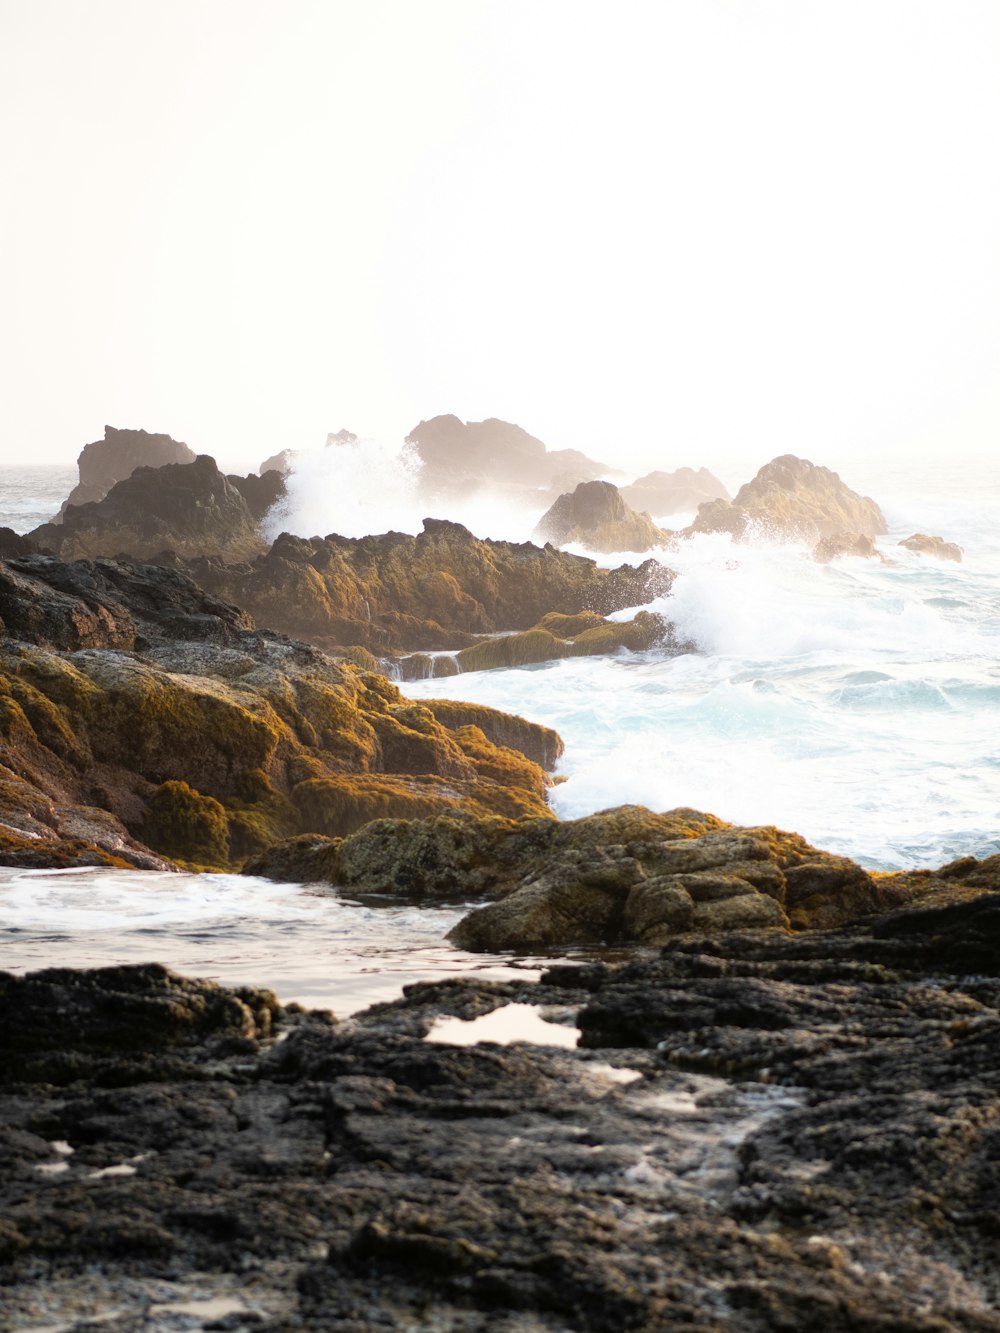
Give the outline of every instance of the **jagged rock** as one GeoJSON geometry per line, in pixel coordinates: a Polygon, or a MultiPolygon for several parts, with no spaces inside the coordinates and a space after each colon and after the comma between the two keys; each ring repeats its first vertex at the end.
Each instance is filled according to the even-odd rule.
{"type": "Polygon", "coordinates": [[[294,880],[314,876],[322,855],[335,882],[354,891],[396,895],[408,901],[443,902],[483,898],[491,900],[462,919],[448,937],[459,947],[476,951],[544,952],[580,945],[661,945],[682,933],[753,929],[805,930],[830,928],[889,907],[913,894],[912,885],[889,876],[874,878],[850,860],[819,851],[798,835],[769,827],[740,829],[701,812],[680,809],[657,815],[640,807],[625,807],[565,822],[443,816],[431,819],[387,820],[371,824],[326,850],[317,841],[278,844],[247,865],[247,873],[294,880]]]}
{"type": "Polygon", "coordinates": [[[884,560],[871,537],[863,534],[843,532],[838,532],[821,539],[813,549],[812,556],[819,563],[828,563],[844,557],[852,557],[884,560]]]}
{"type": "Polygon", "coordinates": [[[958,544],[947,541],[940,536],[934,536],[921,533],[915,533],[897,543],[902,547],[942,560],[961,562],[963,555],[963,550],[958,544]]]}
{"type": "Polygon", "coordinates": [[[333,535],[302,540],[282,533],[268,552],[251,563],[230,564],[216,558],[190,561],[187,568],[200,585],[248,610],[258,622],[330,649],[354,644],[376,652],[453,650],[476,643],[476,636],[535,626],[550,611],[575,614],[586,608],[602,615],[666,595],[674,574],[653,560],[612,570],[598,568],[594,561],[534,545],[479,540],[460,524],[427,518],[418,537],[397,533],[354,539],[333,535]]]}
{"type": "Polygon", "coordinates": [[[668,515],[696,509],[701,503],[718,499],[729,500],[729,493],[724,484],[704,466],[696,470],[689,467],[682,467],[672,471],[655,471],[639,478],[631,485],[619,488],[622,499],[633,509],[653,515],[668,515]]]}
{"type": "Polygon", "coordinates": [[[8,527],[0,527],[0,559],[27,555],[38,554],[40,550],[39,546],[28,537],[18,533],[8,527]]]}
{"type": "Polygon", "coordinates": [[[156,468],[140,468],[114,486],[100,502],[68,506],[59,523],[43,524],[30,535],[34,541],[52,549],[63,560],[124,554],[152,560],[168,549],[180,556],[222,555],[235,560],[250,558],[267,548],[259,532],[254,512],[241,490],[244,484],[255,502],[273,485],[264,478],[236,486],[218,470],[213,458],[203,454],[190,463],[167,464],[156,468]]]}
{"type": "Polygon", "coordinates": [[[258,475],[251,473],[244,477],[230,474],[225,479],[242,495],[253,518],[259,522],[271,508],[285,493],[284,482],[281,473],[271,470],[258,475]]]}
{"type": "Polygon", "coordinates": [[[149,433],[144,430],[120,429],[105,424],[104,439],[87,444],[78,457],[79,481],[62,506],[55,522],[61,521],[68,506],[96,502],[104,498],[116,483],[127,478],[139,467],[158,468],[168,464],[184,464],[193,462],[196,456],[187,444],[175,440],[165,433],[149,433]]]}
{"type": "Polygon", "coordinates": [[[539,520],[533,534],[538,540],[560,546],[575,542],[601,552],[633,551],[644,552],[670,541],[672,534],[656,526],[647,513],[637,513],[626,504],[617,487],[606,481],[581,482],[572,493],[562,494],[539,520]]]}
{"type": "MultiPolygon", "coordinates": [[[[262,479],[270,471],[275,471],[284,477],[292,469],[295,459],[301,455],[303,451],[289,448],[285,448],[264,460],[259,467],[259,474],[262,479]]],[[[358,438],[356,434],[346,429],[328,433],[325,443],[327,448],[356,442],[358,438]]]]}
{"type": "Polygon", "coordinates": [[[874,500],[859,495],[844,484],[836,473],[790,454],[775,459],[761,468],[754,479],[740,488],[732,502],[720,499],[700,505],[698,515],[683,535],[711,532],[728,532],[741,541],[757,534],[784,540],[816,541],[842,531],[873,537],[887,532],[885,520],[874,500]]]}
{"type": "MultiPolygon", "coordinates": [[[[67,843],[58,856],[97,863],[162,865],[156,854],[200,865],[230,867],[281,838],[304,831],[344,836],[375,817],[429,815],[448,810],[549,819],[544,771],[521,752],[494,744],[471,719],[452,712],[452,726],[422,705],[409,702],[383,677],[254,627],[246,613],[207,594],[178,571],[131,562],[64,562],[36,555],[0,564],[0,612],[9,632],[0,652],[0,738],[6,777],[0,772],[0,862],[40,864],[54,843],[67,843]],[[93,818],[96,805],[109,813],[103,826],[93,818]]],[[[555,735],[518,719],[510,724],[526,743],[557,748],[555,735]]],[[[502,715],[495,714],[491,728],[502,731],[502,715]]]]}

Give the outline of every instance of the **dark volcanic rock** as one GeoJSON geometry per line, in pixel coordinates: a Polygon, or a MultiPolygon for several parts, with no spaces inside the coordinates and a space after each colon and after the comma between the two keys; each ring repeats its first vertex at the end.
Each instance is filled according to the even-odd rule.
{"type": "Polygon", "coordinates": [[[842,531],[873,537],[887,532],[885,521],[877,503],[852,491],[832,470],[786,454],[761,467],[754,479],[742,487],[732,501],[716,500],[700,505],[697,517],[684,535],[708,532],[728,532],[738,539],[747,539],[756,533],[774,538],[814,542],[842,531]]]}
{"type": "Polygon", "coordinates": [[[185,464],[193,462],[196,456],[189,446],[163,433],[149,433],[144,430],[120,429],[106,425],[104,439],[85,445],[78,458],[79,481],[61,508],[57,522],[61,520],[68,506],[101,501],[116,483],[129,477],[139,467],[158,468],[168,464],[185,464]]]}
{"type": "Polygon", "coordinates": [[[376,652],[454,650],[475,643],[475,636],[535,626],[551,611],[573,615],[586,610],[602,615],[647,602],[668,592],[674,574],[653,560],[612,570],[599,568],[594,561],[533,545],[479,540],[460,524],[427,518],[418,537],[397,533],[354,539],[333,535],[302,540],[283,533],[268,552],[251,563],[230,564],[216,558],[193,561],[187,567],[201,585],[247,609],[258,622],[325,647],[360,645],[376,652]]]}
{"type": "Polygon", "coordinates": [[[798,936],[737,932],[693,940],[623,966],[553,966],[540,984],[457,981],[410,986],[404,999],[338,1025],[327,1016],[283,1013],[266,992],[227,992],[147,968],[3,978],[8,1059],[0,1060],[0,1267],[12,1326],[94,1319],[116,1311],[116,1327],[138,1330],[165,1287],[201,1275],[198,1294],[235,1297],[230,1326],[323,1333],[436,1328],[472,1333],[604,1333],[611,1329],[762,1333],[777,1329],[841,1333],[997,1333],[1000,1290],[1000,980],[962,945],[982,937],[982,912],[975,901],[891,915],[873,928],[798,936]],[[512,1002],[546,1005],[581,1028],[581,1048],[443,1044],[423,1039],[439,1015],[470,1020],[512,1002]]]}
{"type": "Polygon", "coordinates": [[[573,492],[560,495],[539,521],[533,534],[539,541],[562,545],[578,542],[593,550],[605,552],[627,551],[644,552],[667,542],[673,535],[654,525],[648,513],[637,513],[627,505],[617,487],[606,481],[581,482],[573,492]]]}
{"type": "Polygon", "coordinates": [[[729,493],[724,484],[704,466],[696,470],[689,467],[682,467],[671,472],[655,471],[637,479],[633,484],[621,488],[621,497],[633,509],[653,515],[668,515],[696,509],[701,503],[717,499],[729,500],[729,493]]]}
{"type": "MultiPolygon", "coordinates": [[[[168,464],[158,468],[140,468],[115,485],[100,502],[68,506],[59,523],[43,524],[30,536],[66,560],[124,554],[143,559],[156,559],[167,549],[181,556],[222,555],[232,559],[248,558],[265,549],[253,508],[240,489],[225,477],[209,455],[200,455],[191,463],[168,464]]],[[[273,488],[266,478],[243,484],[257,507],[260,493],[273,488]]]]}

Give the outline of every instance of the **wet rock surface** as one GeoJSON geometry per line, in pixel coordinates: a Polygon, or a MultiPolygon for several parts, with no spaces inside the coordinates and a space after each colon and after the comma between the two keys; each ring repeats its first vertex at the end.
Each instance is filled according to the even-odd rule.
{"type": "Polygon", "coordinates": [[[930,535],[922,533],[914,533],[898,543],[901,547],[942,560],[960,563],[963,557],[962,548],[956,543],[948,541],[938,535],[930,535]]]}
{"type": "Polygon", "coordinates": [[[844,533],[873,538],[888,531],[878,504],[853,491],[831,470],[789,454],[775,459],[761,468],[753,480],[741,487],[732,501],[718,499],[700,505],[697,517],[683,535],[711,532],[727,532],[740,541],[757,535],[784,540],[801,540],[810,542],[844,533]]]}
{"type": "Polygon", "coordinates": [[[81,1331],[93,1317],[117,1332],[170,1328],[165,1292],[229,1310],[223,1327],[283,1331],[417,1328],[528,1333],[628,1330],[819,1330],[916,1333],[1000,1329],[1000,1008],[998,895],[968,886],[965,899],[882,915],[863,927],[789,937],[772,932],[725,932],[688,939],[622,964],[558,963],[537,983],[455,981],[411,986],[404,999],[339,1023],[326,1016],[281,1010],[266,992],[227,992],[147,967],[2,979],[0,1262],[8,1315],[19,1328],[44,1323],[81,1331]],[[466,1020],[524,1001],[581,1030],[581,1048],[441,1044],[424,1038],[443,1014],[466,1020]]]}
{"type": "Polygon", "coordinates": [[[384,676],[256,627],[246,613],[204,591],[178,570],[129,561],[63,562],[47,555],[0,561],[0,616],[6,631],[0,652],[0,863],[27,866],[85,864],[166,868],[174,859],[200,867],[233,868],[271,843],[302,831],[341,837],[374,818],[427,816],[447,810],[551,819],[545,799],[550,780],[526,751],[559,753],[556,733],[490,710],[466,713],[442,705],[440,720],[430,708],[407,701],[384,676]],[[511,745],[491,741],[478,722],[511,745]]]}

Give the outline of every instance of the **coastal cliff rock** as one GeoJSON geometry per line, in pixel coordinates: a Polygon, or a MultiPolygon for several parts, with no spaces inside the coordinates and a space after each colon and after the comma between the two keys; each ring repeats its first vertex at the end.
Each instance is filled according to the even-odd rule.
{"type": "Polygon", "coordinates": [[[597,480],[578,484],[573,492],[561,494],[539,521],[533,533],[537,540],[559,546],[576,542],[596,551],[607,552],[628,551],[645,552],[670,540],[673,534],[657,527],[647,513],[636,513],[624,500],[617,487],[609,482],[597,480]]]}
{"type": "Polygon", "coordinates": [[[893,905],[912,892],[911,882],[871,876],[851,860],[817,850],[800,836],[770,827],[741,828],[688,808],[657,814],[640,807],[623,807],[575,820],[558,822],[445,817],[372,823],[336,845],[308,839],[277,845],[249,863],[246,872],[296,881],[325,861],[325,877],[353,891],[396,895],[408,901],[447,902],[477,897],[491,900],[468,914],[449,934],[453,944],[474,951],[543,952],[584,945],[662,945],[681,935],[738,929],[825,930],[893,905]]]}
{"type": "Polygon", "coordinates": [[[696,470],[685,466],[672,471],[655,471],[637,479],[633,484],[619,488],[622,499],[635,510],[653,515],[668,515],[696,509],[701,503],[718,499],[729,500],[730,496],[724,484],[704,466],[696,470]]]}
{"type": "Polygon", "coordinates": [[[730,931],[682,937],[656,954],[615,965],[587,959],[550,966],[539,981],[458,979],[409,986],[403,999],[346,1020],[280,1005],[266,989],[222,989],[151,965],[0,977],[0,1277],[10,1326],[146,1328],[193,1324],[320,1333],[437,1328],[474,1333],[606,1333],[613,1329],[738,1333],[810,1330],[826,1333],[998,1333],[1000,1204],[1000,911],[995,887],[953,902],[933,900],[842,931],[730,931]],[[579,1046],[456,1044],[441,1028],[523,1004],[579,1033],[579,1046]]]}
{"type": "MultiPolygon", "coordinates": [[[[118,864],[163,864],[157,857],[227,868],[281,838],[305,831],[342,837],[375,817],[422,817],[450,810],[548,819],[546,773],[520,750],[492,743],[472,718],[452,713],[450,726],[428,708],[405,700],[385,677],[258,629],[244,612],[209,595],[176,570],[122,561],[64,562],[38,556],[0,563],[0,615],[7,633],[0,651],[0,862],[37,865],[54,842],[68,860],[107,855],[118,864]]],[[[552,733],[519,719],[509,725],[536,749],[557,748],[552,733]]]]}
{"type": "Polygon", "coordinates": [[[61,508],[56,522],[60,522],[68,506],[96,502],[104,498],[116,483],[129,477],[139,467],[158,468],[168,464],[185,464],[193,462],[196,456],[189,446],[163,433],[152,433],[136,429],[119,429],[105,424],[104,438],[85,445],[78,458],[79,481],[61,508]]]}
{"type": "Polygon", "coordinates": [[[897,543],[902,547],[942,560],[957,562],[961,562],[963,557],[962,547],[955,543],[946,541],[943,537],[939,536],[920,533],[915,533],[897,543]]]}
{"type": "Polygon", "coordinates": [[[59,523],[43,524],[30,537],[65,560],[124,554],[141,559],[154,559],[167,550],[183,556],[217,555],[236,560],[249,558],[267,549],[258,529],[258,520],[265,510],[264,498],[273,491],[273,483],[265,479],[230,481],[207,454],[189,463],[168,464],[155,468],[140,468],[115,485],[100,502],[68,506],[59,523]]]}
{"type": "Polygon", "coordinates": [[[757,534],[782,540],[799,540],[812,542],[844,531],[870,537],[884,534],[887,529],[883,515],[875,502],[854,492],[832,471],[790,454],[775,459],[761,468],[753,480],[741,487],[731,502],[720,499],[700,505],[697,517],[683,535],[711,532],[727,532],[740,541],[757,534]]]}
{"type": "Polygon", "coordinates": [[[416,538],[398,532],[356,539],[334,535],[304,539],[282,534],[267,552],[251,562],[229,563],[217,558],[190,561],[187,569],[202,587],[249,610],[257,622],[324,647],[359,645],[374,652],[453,650],[474,644],[477,636],[536,626],[548,612],[575,614],[587,609],[603,616],[626,607],[641,605],[667,593],[673,574],[653,560],[612,570],[599,568],[594,561],[538,546],[476,539],[462,524],[428,518],[416,538]]]}

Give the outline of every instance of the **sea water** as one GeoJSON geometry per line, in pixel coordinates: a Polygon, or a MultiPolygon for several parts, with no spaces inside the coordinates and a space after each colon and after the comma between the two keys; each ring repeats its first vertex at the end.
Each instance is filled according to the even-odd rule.
{"type": "MultiPolygon", "coordinates": [[[[873,868],[933,867],[961,855],[1000,852],[1000,466],[988,459],[963,472],[946,462],[920,468],[860,461],[855,474],[841,468],[845,481],[879,500],[891,529],[878,543],[885,561],[849,558],[817,565],[807,546],[758,541],[742,546],[721,535],[698,537],[660,553],[677,575],[669,596],[652,604],[692,646],[684,653],[617,654],[409,683],[404,691],[416,698],[448,697],[485,703],[557,728],[567,744],[550,802],[566,819],[630,801],[658,809],[689,805],[741,824],[774,823],[873,868]],[[897,541],[915,531],[933,532],[964,546],[962,563],[943,562],[902,549],[897,541]]],[[[479,965],[441,942],[456,914],[345,903],[336,893],[297,885],[247,889],[237,876],[185,877],[194,887],[181,891],[178,877],[89,871],[79,891],[106,915],[99,929],[66,910],[72,877],[4,870],[0,911],[10,927],[0,938],[0,965],[22,969],[48,962],[158,959],[197,973],[276,986],[286,998],[322,996],[344,1009],[397,990],[403,981],[479,965]],[[141,914],[160,893],[171,908],[154,927],[129,921],[129,903],[141,914]],[[219,908],[211,931],[204,925],[198,892],[219,908]]],[[[338,450],[328,450],[289,488],[304,501],[284,508],[280,524],[299,533],[384,531],[390,525],[420,531],[411,459],[399,459],[383,511],[378,490],[356,465],[334,486],[338,450]]],[[[75,478],[66,470],[0,471],[0,523],[25,531],[45,506],[53,513],[75,478]]],[[[538,517],[482,495],[442,516],[465,520],[480,535],[522,540],[538,517]]],[[[680,526],[685,516],[660,516],[667,526],[680,526]]],[[[601,563],[636,562],[624,554],[601,563]]]]}

